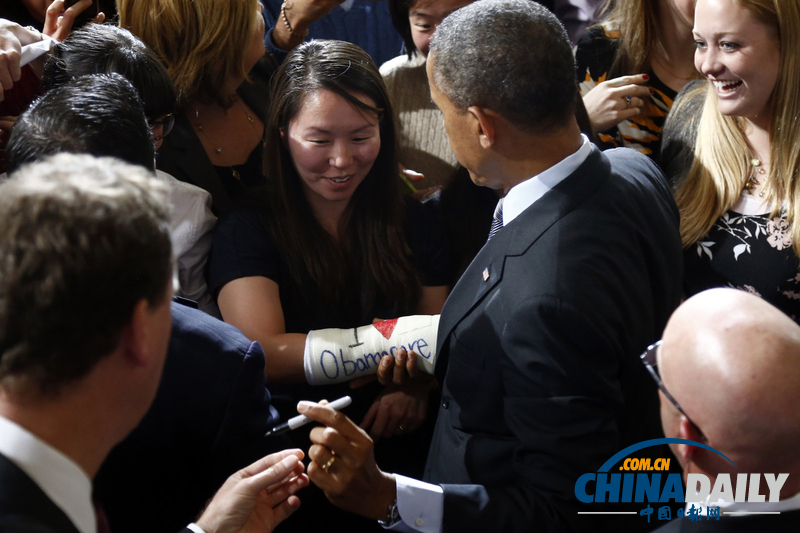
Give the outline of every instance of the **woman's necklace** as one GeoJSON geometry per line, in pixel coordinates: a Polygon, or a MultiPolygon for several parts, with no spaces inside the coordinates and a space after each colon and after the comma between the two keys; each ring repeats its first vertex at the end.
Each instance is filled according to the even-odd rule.
{"type": "MultiPolygon", "coordinates": [[[[744,185],[745,193],[749,195],[753,195],[756,188],[758,188],[761,183],[759,180],[759,176],[765,176],[767,172],[761,160],[757,158],[753,158],[749,161],[753,168],[744,185]]],[[[764,197],[763,189],[759,194],[759,197],[764,197]]]]}
{"type": "MultiPolygon", "coordinates": [[[[195,106],[196,127],[206,140],[209,146],[213,147],[214,153],[218,156],[223,156],[223,148],[215,143],[214,143],[209,134],[204,128],[200,120],[199,108],[195,106]]],[[[254,132],[261,138],[261,134],[256,130],[255,121],[248,111],[247,107],[243,105],[239,99],[237,98],[234,105],[240,104],[246,118],[254,132]]],[[[241,181],[240,173],[231,165],[223,165],[228,167],[236,180],[241,181]]]]}

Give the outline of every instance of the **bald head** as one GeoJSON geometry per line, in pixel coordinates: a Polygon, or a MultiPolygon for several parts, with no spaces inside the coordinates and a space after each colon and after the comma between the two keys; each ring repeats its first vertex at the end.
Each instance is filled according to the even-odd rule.
{"type": "MultiPolygon", "coordinates": [[[[710,445],[728,455],[741,471],[784,472],[795,471],[800,464],[797,451],[800,441],[800,327],[783,313],[760,298],[735,289],[714,289],[699,294],[688,300],[675,311],[665,330],[659,357],[659,369],[665,387],[706,436],[710,445]]],[[[662,419],[667,437],[676,437],[678,415],[676,410],[662,401],[662,419]]]]}

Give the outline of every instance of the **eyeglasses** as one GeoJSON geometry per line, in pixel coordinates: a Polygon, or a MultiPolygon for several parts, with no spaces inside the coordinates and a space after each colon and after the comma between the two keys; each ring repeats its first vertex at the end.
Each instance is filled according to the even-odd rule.
{"type": "Polygon", "coordinates": [[[649,346],[645,352],[639,357],[655,381],[661,391],[671,402],[674,406],[689,422],[697,431],[704,440],[708,440],[698,426],[691,419],[680,406],[674,398],[666,389],[660,377],[657,360],[657,352],[663,341],[660,340],[649,346]]]}
{"type": "Polygon", "coordinates": [[[148,121],[149,128],[153,132],[155,141],[161,140],[171,132],[174,125],[175,119],[174,114],[170,113],[155,121],[148,121]],[[161,128],[161,133],[157,136],[155,132],[159,128],[161,128]]]}

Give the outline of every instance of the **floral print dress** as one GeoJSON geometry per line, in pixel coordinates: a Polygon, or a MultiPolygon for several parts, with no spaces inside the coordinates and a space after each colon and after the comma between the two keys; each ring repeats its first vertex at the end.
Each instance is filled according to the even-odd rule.
{"type": "Polygon", "coordinates": [[[718,287],[729,287],[741,289],[761,297],[784,312],[794,320],[800,323],[800,261],[794,251],[788,222],[783,212],[771,218],[768,207],[755,198],[745,198],[720,218],[705,237],[684,251],[684,283],[687,297],[707,289],[718,287]]]}

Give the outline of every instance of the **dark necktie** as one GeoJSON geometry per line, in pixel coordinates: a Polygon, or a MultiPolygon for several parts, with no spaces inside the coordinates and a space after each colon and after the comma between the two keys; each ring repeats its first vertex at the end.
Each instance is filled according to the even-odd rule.
{"type": "Polygon", "coordinates": [[[503,217],[502,213],[503,209],[503,203],[504,199],[501,198],[498,202],[497,206],[495,210],[487,241],[491,239],[503,226],[503,217]]]}
{"type": "Polygon", "coordinates": [[[102,507],[96,499],[93,503],[97,524],[97,533],[110,533],[110,529],[107,517],[102,507]]]}

